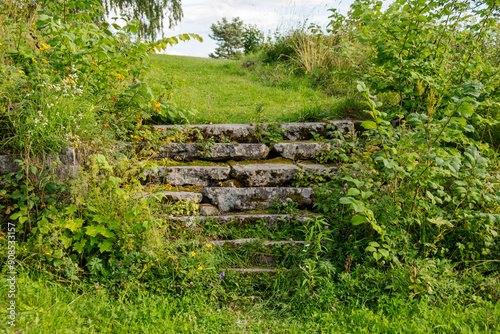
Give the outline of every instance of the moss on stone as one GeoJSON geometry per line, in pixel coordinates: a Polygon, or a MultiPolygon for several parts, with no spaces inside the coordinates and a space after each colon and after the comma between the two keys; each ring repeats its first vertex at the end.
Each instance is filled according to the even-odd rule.
{"type": "Polygon", "coordinates": [[[218,163],[210,161],[201,160],[185,161],[177,161],[170,159],[162,159],[157,162],[158,167],[159,166],[171,167],[180,166],[227,166],[227,164],[222,163],[218,163]]]}
{"type": "Polygon", "coordinates": [[[233,160],[226,162],[229,166],[240,165],[264,164],[293,164],[293,160],[279,157],[277,158],[270,159],[264,160],[253,160],[233,161],[233,160]]]}

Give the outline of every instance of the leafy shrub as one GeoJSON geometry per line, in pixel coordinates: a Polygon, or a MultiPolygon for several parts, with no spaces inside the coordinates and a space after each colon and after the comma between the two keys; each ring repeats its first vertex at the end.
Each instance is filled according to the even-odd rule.
{"type": "Polygon", "coordinates": [[[264,36],[262,32],[254,25],[249,25],[245,27],[242,36],[242,40],[243,48],[245,55],[257,52],[261,46],[261,44],[264,40],[264,36]]]}

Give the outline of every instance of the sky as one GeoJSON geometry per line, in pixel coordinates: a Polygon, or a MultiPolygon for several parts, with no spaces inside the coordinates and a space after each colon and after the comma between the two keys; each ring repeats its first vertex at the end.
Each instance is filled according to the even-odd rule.
{"type": "Polygon", "coordinates": [[[168,48],[164,53],[168,54],[201,57],[208,57],[208,54],[214,51],[217,45],[209,36],[211,33],[210,26],[225,17],[230,20],[234,17],[238,17],[246,24],[255,25],[267,35],[272,35],[277,29],[282,32],[298,27],[307,20],[308,23],[315,23],[325,26],[328,22],[329,8],[337,8],[342,14],[346,14],[353,0],[336,0],[328,2],[321,0],[295,1],[289,0],[183,0],[182,5],[184,16],[180,23],[173,29],[164,28],[165,38],[183,33],[196,33],[205,40],[201,43],[195,40],[180,43],[168,48]]]}

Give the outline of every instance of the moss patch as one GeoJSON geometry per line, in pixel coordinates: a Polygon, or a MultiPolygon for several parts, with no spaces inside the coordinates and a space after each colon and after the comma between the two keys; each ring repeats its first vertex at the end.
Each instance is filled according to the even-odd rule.
{"type": "Polygon", "coordinates": [[[223,163],[219,163],[208,161],[203,160],[183,161],[177,161],[170,159],[163,159],[158,161],[157,160],[157,165],[160,166],[170,167],[179,166],[227,166],[227,164],[223,163]]]}
{"type": "Polygon", "coordinates": [[[234,161],[232,160],[227,162],[228,166],[241,165],[264,164],[293,164],[293,160],[282,158],[272,158],[274,159],[262,160],[252,160],[234,161]]]}

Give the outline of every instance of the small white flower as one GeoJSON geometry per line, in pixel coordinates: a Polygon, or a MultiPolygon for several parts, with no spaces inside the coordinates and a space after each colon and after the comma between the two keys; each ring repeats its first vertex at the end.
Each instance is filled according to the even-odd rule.
{"type": "Polygon", "coordinates": [[[311,244],[306,244],[305,247],[309,247],[310,245],[311,244]]]}

